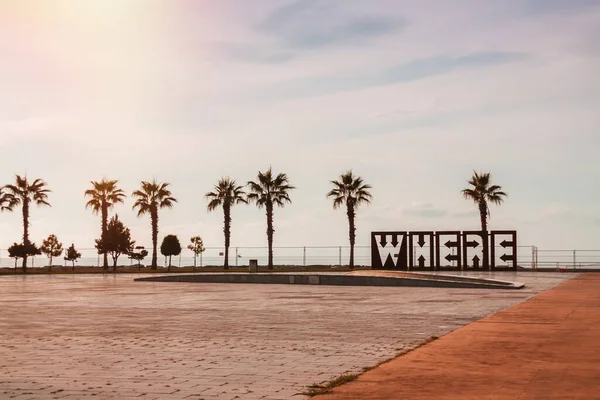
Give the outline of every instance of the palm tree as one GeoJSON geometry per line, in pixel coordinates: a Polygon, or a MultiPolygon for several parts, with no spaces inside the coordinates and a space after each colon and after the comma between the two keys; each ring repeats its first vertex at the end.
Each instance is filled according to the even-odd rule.
{"type": "Polygon", "coordinates": [[[132,195],[137,198],[133,206],[133,210],[138,209],[138,218],[146,213],[150,215],[152,231],[152,244],[153,248],[152,257],[152,269],[157,269],[157,249],[158,227],[158,210],[164,208],[172,208],[177,199],[173,198],[170,190],[168,190],[169,183],[157,183],[155,179],[151,182],[141,181],[141,190],[134,191],[132,195]]]}
{"type": "Polygon", "coordinates": [[[229,252],[231,229],[231,208],[236,204],[242,203],[247,204],[243,187],[237,185],[236,181],[229,178],[221,178],[215,186],[214,191],[206,193],[205,197],[209,200],[208,211],[213,211],[220,206],[222,206],[224,215],[224,226],[223,230],[225,238],[224,269],[228,269],[229,252]]]}
{"type": "Polygon", "coordinates": [[[474,174],[468,182],[472,186],[462,190],[462,194],[466,198],[474,201],[478,208],[480,216],[483,245],[483,266],[487,268],[489,265],[488,249],[487,230],[487,219],[490,214],[488,204],[489,201],[500,206],[507,194],[503,192],[501,186],[491,184],[491,173],[478,173],[474,170],[474,174]]]}
{"type": "MultiPolygon", "coordinates": [[[[3,188],[9,193],[5,194],[8,200],[4,208],[11,211],[17,206],[22,206],[23,226],[23,244],[26,246],[31,245],[29,238],[29,227],[30,205],[33,203],[39,206],[43,205],[50,206],[48,199],[48,195],[51,191],[47,188],[47,184],[41,179],[36,179],[30,184],[27,178],[16,175],[15,184],[7,185],[3,188]]],[[[27,254],[23,258],[23,269],[26,270],[27,266],[27,254]]]]}
{"type": "MultiPolygon", "coordinates": [[[[117,187],[118,180],[109,180],[103,179],[99,182],[91,181],[93,188],[86,190],[84,196],[91,198],[86,204],[86,208],[90,207],[94,214],[101,214],[101,239],[105,235],[108,223],[108,211],[114,207],[117,203],[123,203],[126,196],[123,190],[117,187]]],[[[103,255],[103,268],[108,269],[108,255],[105,251],[103,255]]]]}
{"type": "Polygon", "coordinates": [[[349,264],[350,269],[354,267],[354,251],[356,231],[355,224],[356,210],[359,205],[364,203],[369,204],[371,200],[372,196],[369,192],[371,186],[364,183],[361,177],[353,175],[351,170],[339,176],[339,180],[330,181],[335,187],[326,196],[333,198],[333,206],[335,210],[345,204],[349,225],[350,257],[349,264]]]}
{"type": "Polygon", "coordinates": [[[286,174],[280,173],[274,178],[270,167],[265,173],[258,171],[258,182],[248,181],[250,192],[247,197],[248,201],[254,201],[259,208],[266,207],[267,225],[268,251],[268,265],[269,269],[273,269],[273,235],[274,231],[273,226],[273,210],[274,204],[282,208],[286,203],[291,203],[288,192],[296,188],[290,185],[286,174]]]}

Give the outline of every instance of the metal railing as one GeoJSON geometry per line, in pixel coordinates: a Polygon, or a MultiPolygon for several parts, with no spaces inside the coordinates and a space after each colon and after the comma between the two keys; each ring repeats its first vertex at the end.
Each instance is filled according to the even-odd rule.
{"type": "MultiPolygon", "coordinates": [[[[586,250],[574,249],[570,250],[540,249],[535,246],[518,246],[517,251],[519,266],[534,269],[538,268],[569,269],[587,269],[600,268],[600,250],[586,250]]],[[[273,248],[275,264],[283,266],[329,266],[348,265],[350,246],[345,246],[279,246],[273,248]]],[[[229,248],[229,266],[248,266],[250,259],[257,259],[260,265],[267,265],[268,251],[267,247],[249,246],[235,246],[229,248]]],[[[196,258],[195,265],[199,267],[223,265],[224,247],[206,247],[205,252],[196,258]]],[[[103,257],[97,254],[96,248],[83,248],[78,250],[82,255],[75,265],[82,266],[101,266],[103,262],[103,257]]],[[[371,246],[355,246],[355,265],[371,266],[371,246]]],[[[185,247],[180,256],[173,256],[171,264],[175,267],[194,266],[194,254],[185,247]]],[[[6,249],[0,249],[0,267],[15,267],[15,260],[10,258],[6,249]]],[[[30,257],[28,265],[33,268],[48,266],[48,259],[44,256],[30,257]]],[[[122,255],[118,261],[119,266],[138,265],[137,261],[129,259],[127,255],[122,255]]],[[[72,265],[60,256],[53,259],[53,265],[72,265]]],[[[167,266],[167,258],[159,254],[159,265],[167,266]]],[[[151,253],[140,264],[149,266],[151,258],[151,253]]],[[[505,249],[498,247],[497,254],[501,254],[505,249]]],[[[422,250],[426,254],[428,250],[425,246],[422,250]]],[[[112,265],[112,260],[109,256],[109,265],[112,265]]],[[[150,253],[152,248],[146,248],[150,253]]],[[[19,261],[16,266],[21,266],[19,261]]]]}
{"type": "MultiPolygon", "coordinates": [[[[350,246],[284,246],[273,248],[274,261],[277,265],[290,266],[299,266],[322,265],[327,266],[348,264],[350,246]]],[[[172,266],[178,267],[191,266],[195,265],[199,267],[212,266],[221,266],[223,262],[225,249],[221,247],[206,247],[205,251],[196,257],[188,248],[182,249],[182,254],[172,257],[172,266]]],[[[255,246],[238,246],[229,248],[229,266],[248,266],[250,259],[257,259],[260,265],[266,265],[268,258],[268,248],[255,246]]],[[[96,248],[80,248],[76,250],[83,255],[75,264],[79,266],[103,266],[103,256],[97,254],[96,248]]],[[[355,265],[371,265],[370,246],[355,246],[355,265]]],[[[8,257],[7,249],[0,249],[0,267],[15,267],[15,260],[8,257]]],[[[44,256],[28,257],[30,267],[42,267],[48,265],[48,259],[44,256]]],[[[137,261],[129,259],[127,255],[121,255],[118,260],[118,265],[122,266],[129,265],[138,265],[137,261]]],[[[71,265],[71,262],[66,261],[61,256],[53,258],[53,265],[71,265]]],[[[168,258],[158,254],[158,265],[163,266],[168,266],[168,258]]],[[[151,248],[145,248],[150,254],[140,264],[149,265],[151,261],[151,248]]],[[[112,260],[109,255],[109,265],[112,265],[112,260]]],[[[16,266],[20,266],[20,259],[16,266]]]]}

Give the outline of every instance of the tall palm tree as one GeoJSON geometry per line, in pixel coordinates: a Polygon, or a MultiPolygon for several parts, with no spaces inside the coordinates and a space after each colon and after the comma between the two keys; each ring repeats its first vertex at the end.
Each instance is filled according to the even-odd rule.
{"type": "MultiPolygon", "coordinates": [[[[108,211],[114,207],[117,203],[123,203],[126,196],[123,190],[117,187],[118,180],[109,180],[103,179],[99,182],[91,181],[93,188],[86,190],[84,196],[91,198],[86,204],[86,208],[91,208],[94,214],[101,214],[101,237],[104,237],[107,229],[108,221],[108,211]]],[[[103,255],[103,268],[108,270],[108,255],[105,251],[103,255]]]]}
{"type": "Polygon", "coordinates": [[[483,243],[483,267],[489,267],[487,231],[487,220],[490,215],[488,203],[489,202],[499,205],[503,202],[507,194],[503,192],[501,186],[491,184],[491,172],[479,173],[474,171],[473,175],[468,182],[471,186],[462,190],[463,196],[467,199],[474,201],[478,208],[480,216],[481,227],[483,243]]]}
{"type": "MultiPolygon", "coordinates": [[[[14,185],[7,185],[3,188],[7,191],[8,199],[8,205],[3,208],[12,211],[15,206],[22,206],[23,228],[23,244],[27,246],[31,244],[29,237],[29,227],[30,207],[32,203],[39,206],[43,205],[50,206],[48,199],[48,193],[52,192],[47,188],[47,184],[41,179],[36,179],[30,183],[27,178],[16,175],[14,185]]],[[[22,266],[25,271],[27,267],[27,254],[23,258],[23,262],[22,266]]]]}
{"type": "Polygon", "coordinates": [[[345,204],[349,225],[350,257],[349,264],[350,269],[354,267],[354,251],[356,231],[355,224],[356,210],[362,203],[369,204],[371,200],[372,196],[369,191],[372,187],[365,183],[361,177],[354,175],[351,170],[339,176],[339,180],[334,180],[330,182],[335,186],[326,196],[333,198],[333,206],[335,210],[345,204]]]}
{"type": "Polygon", "coordinates": [[[133,210],[138,209],[138,217],[146,214],[150,214],[152,233],[152,244],[153,248],[152,257],[152,269],[157,269],[157,249],[158,227],[158,210],[164,208],[172,208],[177,200],[173,198],[170,190],[168,189],[169,183],[159,183],[154,180],[151,182],[141,181],[141,190],[134,191],[132,195],[137,198],[133,206],[133,210]]]}
{"type": "Polygon", "coordinates": [[[241,203],[248,204],[243,190],[243,186],[238,186],[235,180],[231,180],[230,178],[221,178],[215,186],[213,192],[206,193],[205,197],[209,200],[208,211],[213,211],[220,206],[222,206],[224,215],[224,226],[223,230],[225,238],[224,269],[228,269],[229,252],[231,228],[231,207],[241,203]]]}
{"type": "Polygon", "coordinates": [[[288,192],[296,188],[290,185],[286,174],[281,173],[274,177],[271,168],[263,173],[259,171],[257,177],[257,182],[249,181],[248,184],[250,192],[247,197],[248,201],[254,201],[259,208],[266,207],[267,225],[268,251],[268,265],[269,269],[273,269],[273,236],[274,232],[273,223],[273,212],[274,204],[282,208],[286,203],[291,203],[288,192]]]}

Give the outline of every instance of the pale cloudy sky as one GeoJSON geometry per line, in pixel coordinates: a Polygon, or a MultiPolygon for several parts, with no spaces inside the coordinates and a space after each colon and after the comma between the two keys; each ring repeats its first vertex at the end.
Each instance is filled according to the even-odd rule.
{"type": "MultiPolygon", "coordinates": [[[[416,1],[386,0],[229,0],[211,1],[189,0],[0,0],[0,183],[10,183],[15,173],[44,178],[50,186],[52,207],[32,210],[32,239],[38,243],[52,232],[65,242],[91,248],[99,232],[99,218],[84,208],[83,193],[92,179],[115,178],[129,194],[144,180],[155,178],[171,183],[178,205],[161,213],[161,236],[172,232],[185,239],[199,233],[210,247],[222,245],[222,213],[207,214],[203,196],[222,175],[246,182],[271,164],[275,172],[286,172],[297,189],[292,194],[293,205],[276,210],[275,245],[345,245],[348,239],[345,212],[333,210],[326,196],[330,181],[350,167],[373,186],[374,204],[359,211],[357,244],[368,245],[370,230],[477,229],[480,223],[474,206],[459,195],[473,169],[489,171],[510,196],[503,206],[492,208],[491,229],[518,229],[521,244],[550,248],[600,248],[600,73],[600,0],[416,1]]],[[[232,245],[266,245],[264,211],[242,205],[234,210],[232,245]]],[[[140,244],[150,245],[149,220],[136,218],[129,201],[116,209],[140,244]]],[[[19,212],[0,214],[0,249],[20,239],[22,228],[19,212]]]]}

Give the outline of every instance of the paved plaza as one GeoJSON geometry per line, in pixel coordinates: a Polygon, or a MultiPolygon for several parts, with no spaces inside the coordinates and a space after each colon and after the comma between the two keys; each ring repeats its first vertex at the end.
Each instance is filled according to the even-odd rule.
{"type": "Polygon", "coordinates": [[[133,282],[138,275],[56,275],[0,277],[0,399],[207,399],[304,399],[302,393],[308,385],[329,380],[346,372],[356,372],[385,360],[434,336],[440,336],[487,315],[523,301],[570,278],[576,274],[544,273],[497,273],[496,278],[524,282],[528,286],[521,290],[316,286],[133,282]]]}

